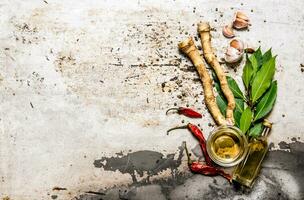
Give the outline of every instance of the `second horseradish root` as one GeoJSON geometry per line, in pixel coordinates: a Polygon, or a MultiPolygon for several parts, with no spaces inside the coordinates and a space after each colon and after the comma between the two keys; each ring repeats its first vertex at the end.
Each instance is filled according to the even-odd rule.
{"type": "Polygon", "coordinates": [[[204,94],[205,101],[208,108],[215,121],[218,125],[222,125],[226,124],[226,122],[225,118],[221,113],[216,103],[216,101],[215,96],[213,91],[212,80],[203,62],[203,60],[197,48],[194,43],[192,37],[191,37],[180,43],[179,44],[179,49],[189,57],[196,68],[199,74],[201,80],[203,84],[204,94]]]}
{"type": "Polygon", "coordinates": [[[227,123],[231,125],[234,125],[234,120],[233,111],[235,108],[235,101],[234,96],[232,92],[229,87],[226,77],[226,76],[221,66],[217,60],[215,55],[212,49],[211,42],[210,26],[208,22],[203,22],[198,24],[198,31],[200,35],[202,46],[204,56],[207,62],[214,70],[220,82],[220,85],[223,93],[227,100],[227,106],[226,115],[227,123]]]}

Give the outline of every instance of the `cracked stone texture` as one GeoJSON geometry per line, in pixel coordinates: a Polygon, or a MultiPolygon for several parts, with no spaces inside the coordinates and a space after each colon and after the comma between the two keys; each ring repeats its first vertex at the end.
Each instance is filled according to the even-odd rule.
{"type": "MultiPolygon", "coordinates": [[[[300,0],[292,1],[277,0],[245,2],[235,0],[231,1],[99,1],[88,0],[78,1],[57,0],[15,1],[1,0],[0,5],[0,93],[0,182],[0,197],[16,200],[41,199],[226,199],[303,199],[303,162],[304,108],[303,104],[304,62],[303,58],[304,48],[304,2],[300,0]],[[200,125],[206,135],[213,129],[214,123],[204,105],[202,88],[192,64],[177,49],[178,42],[190,36],[197,36],[196,23],[200,21],[209,21],[214,29],[212,43],[219,58],[223,57],[228,40],[221,35],[222,26],[231,22],[236,10],[242,10],[248,14],[252,24],[247,31],[236,31],[238,37],[256,47],[261,46],[264,51],[271,47],[274,53],[278,55],[276,75],[278,82],[278,98],[274,109],[269,118],[274,124],[269,140],[274,144],[263,167],[261,175],[252,191],[235,189],[219,177],[208,177],[189,174],[185,157],[180,158],[182,140],[186,141],[196,156],[200,157],[196,147],[197,141],[184,131],[177,131],[169,136],[165,135],[167,128],[191,121],[200,125]],[[164,111],[173,105],[194,107],[204,114],[204,119],[192,120],[176,115],[165,116],[164,111]],[[114,161],[113,167],[106,164],[108,160],[114,161]],[[160,160],[149,168],[146,164],[160,160]],[[125,168],[117,167],[116,163],[125,164],[125,168]],[[67,188],[64,190],[53,190],[54,187],[67,188]],[[98,160],[101,167],[95,167],[98,160]]],[[[240,84],[243,63],[233,69],[225,65],[226,69],[240,84]]]]}

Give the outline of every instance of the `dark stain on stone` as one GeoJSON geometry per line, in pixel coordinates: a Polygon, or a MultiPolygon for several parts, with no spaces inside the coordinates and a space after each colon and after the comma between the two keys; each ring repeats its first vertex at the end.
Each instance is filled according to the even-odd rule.
{"type": "Polygon", "coordinates": [[[82,194],[79,196],[74,198],[73,200],[86,200],[115,199],[136,199],[141,198],[136,195],[150,194],[159,193],[159,197],[165,197],[165,199],[169,199],[170,193],[174,187],[183,183],[192,174],[188,172],[181,172],[177,171],[177,167],[180,166],[183,153],[184,149],[181,145],[179,148],[178,158],[174,161],[174,154],[169,154],[166,156],[158,152],[152,151],[139,151],[125,155],[120,157],[102,158],[94,162],[95,167],[102,167],[106,170],[118,170],[123,173],[130,173],[134,182],[127,186],[120,186],[98,191],[98,193],[102,193],[106,195],[103,196],[91,194],[82,194]],[[171,176],[164,179],[158,179],[151,181],[149,177],[165,169],[171,169],[171,176]],[[148,177],[141,180],[140,182],[136,181],[135,175],[135,171],[142,176],[144,172],[148,172],[148,177]],[[107,164],[102,164],[105,160],[107,164]],[[124,167],[124,168],[120,166],[121,163],[124,167]]]}
{"type": "MultiPolygon", "coordinates": [[[[227,184],[222,182],[219,185],[216,181],[216,184],[212,183],[208,185],[208,190],[202,195],[201,199],[212,199],[216,200],[225,199],[228,197],[232,199],[250,199],[250,195],[256,194],[255,198],[253,199],[264,199],[271,200],[269,199],[278,200],[283,200],[288,199],[288,195],[283,192],[281,187],[278,181],[276,181],[275,177],[271,176],[270,176],[266,178],[272,180],[272,182],[266,182],[265,181],[267,190],[265,187],[262,194],[258,191],[261,190],[261,187],[256,187],[254,186],[252,189],[248,188],[239,186],[227,184]],[[256,198],[259,196],[261,198],[256,198]],[[238,197],[240,198],[235,198],[238,197]]],[[[258,179],[255,185],[258,185],[262,182],[264,177],[259,179],[258,179]]],[[[262,170],[262,174],[268,173],[263,171],[262,170]]],[[[217,178],[214,180],[218,180],[217,178]]]]}
{"type": "Polygon", "coordinates": [[[59,197],[56,195],[51,195],[52,200],[53,199],[57,199],[59,197]]]}
{"type": "Polygon", "coordinates": [[[200,145],[198,144],[193,148],[191,149],[192,153],[198,158],[201,159],[205,159],[203,157],[203,153],[200,145]]]}
{"type": "MultiPolygon", "coordinates": [[[[243,195],[247,195],[249,194],[249,190],[245,188],[240,189],[238,188],[232,187],[232,186],[228,184],[210,184],[208,185],[209,189],[203,196],[202,199],[226,199],[224,198],[235,196],[245,194],[243,195]]],[[[215,178],[214,180],[216,180],[215,178]]],[[[217,181],[215,182],[217,183],[217,181]]]]}
{"type": "Polygon", "coordinates": [[[123,156],[110,157],[110,158],[106,157],[102,157],[102,158],[94,161],[94,166],[97,168],[102,168],[105,170],[114,171],[118,170],[122,173],[128,173],[131,175],[133,182],[137,182],[135,173],[139,174],[141,177],[145,174],[143,173],[147,171],[148,177],[155,175],[164,170],[169,169],[173,171],[181,164],[181,160],[183,155],[183,149],[181,146],[177,160],[174,159],[175,154],[169,154],[165,156],[161,153],[154,151],[148,151],[148,150],[129,153],[127,155],[123,156]]]}
{"type": "MultiPolygon", "coordinates": [[[[304,156],[304,144],[298,141],[294,141],[288,144],[280,143],[284,149],[280,150],[270,150],[268,153],[262,166],[261,172],[252,189],[234,187],[221,177],[208,177],[190,173],[189,171],[181,172],[176,170],[176,166],[180,165],[179,161],[174,161],[169,153],[165,158],[160,152],[148,151],[135,152],[121,157],[124,161],[116,162],[112,168],[106,164],[106,168],[111,168],[112,171],[115,168],[123,173],[134,173],[135,170],[139,173],[147,171],[151,174],[166,168],[172,168],[174,172],[170,177],[151,181],[147,177],[139,182],[134,182],[127,186],[119,186],[99,191],[106,194],[104,196],[89,194],[83,194],[73,199],[77,200],[91,200],[110,199],[140,199],[139,197],[143,195],[149,200],[152,193],[161,192],[161,196],[153,198],[154,200],[163,199],[228,199],[249,199],[247,198],[282,200],[291,198],[290,191],[284,191],[284,184],[291,184],[289,183],[282,183],[282,176],[287,173],[293,177],[299,189],[296,199],[304,199],[304,156]],[[126,156],[133,162],[132,167],[128,167],[125,171],[118,166],[118,162],[126,167],[126,156]],[[148,163],[142,164],[145,160],[149,160],[148,163]],[[136,158],[138,153],[140,155],[134,160],[134,155],[136,158]],[[157,163],[163,163],[159,167],[157,163]],[[146,159],[141,156],[148,156],[146,159]],[[151,166],[146,165],[151,163],[151,166]]],[[[105,161],[119,159],[120,158],[102,158],[105,161]]],[[[95,163],[98,167],[102,167],[99,160],[95,163]]],[[[181,159],[182,151],[181,149],[178,158],[181,159]]]]}
{"type": "Polygon", "coordinates": [[[297,142],[297,138],[293,137],[292,136],[291,141],[295,142],[296,140],[297,142]]]}
{"type": "Polygon", "coordinates": [[[114,154],[118,155],[116,156],[123,156],[123,152],[122,151],[114,154]]]}
{"type": "Polygon", "coordinates": [[[288,144],[284,141],[282,141],[279,143],[278,144],[281,150],[282,149],[289,149],[289,147],[290,149],[289,144],[288,144]]]}
{"type": "Polygon", "coordinates": [[[147,178],[139,182],[134,182],[127,186],[123,186],[115,187],[104,190],[99,191],[106,194],[102,196],[101,195],[87,194],[82,194],[72,200],[100,200],[102,199],[111,200],[124,199],[122,200],[142,199],[140,196],[147,196],[143,199],[154,199],[154,200],[163,199],[170,199],[170,193],[175,187],[180,185],[184,183],[188,178],[192,176],[192,174],[188,172],[184,173],[180,172],[176,172],[169,177],[165,179],[161,179],[150,181],[149,182],[147,178]],[[160,193],[159,198],[153,198],[154,193],[160,193]]]}
{"type": "MultiPolygon", "coordinates": [[[[269,152],[266,156],[265,161],[263,164],[264,169],[270,169],[268,174],[265,175],[271,174],[271,169],[283,170],[284,171],[288,172],[296,181],[300,189],[300,194],[303,200],[304,196],[304,169],[303,171],[304,165],[304,143],[297,141],[287,144],[288,143],[281,141],[279,145],[282,150],[273,150],[269,152]],[[285,151],[288,150],[290,151],[285,151]]],[[[281,177],[274,177],[275,179],[279,179],[281,177]]]]}
{"type": "Polygon", "coordinates": [[[272,150],[275,146],[273,142],[272,141],[269,145],[269,150],[272,150]]]}

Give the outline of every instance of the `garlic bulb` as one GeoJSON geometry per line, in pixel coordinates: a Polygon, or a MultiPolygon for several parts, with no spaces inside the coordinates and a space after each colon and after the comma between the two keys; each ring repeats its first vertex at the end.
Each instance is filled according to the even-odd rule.
{"type": "Polygon", "coordinates": [[[249,23],[249,19],[243,12],[237,11],[235,15],[235,17],[233,23],[233,27],[236,29],[243,29],[248,27],[249,23]]]}
{"type": "Polygon", "coordinates": [[[244,51],[244,44],[241,40],[237,39],[232,39],[234,40],[231,40],[225,54],[225,61],[228,63],[233,63],[237,62],[242,58],[244,51]]]}
{"type": "Polygon", "coordinates": [[[224,25],[222,32],[225,37],[229,38],[233,38],[235,36],[233,30],[231,26],[227,25],[225,27],[224,25]]]}

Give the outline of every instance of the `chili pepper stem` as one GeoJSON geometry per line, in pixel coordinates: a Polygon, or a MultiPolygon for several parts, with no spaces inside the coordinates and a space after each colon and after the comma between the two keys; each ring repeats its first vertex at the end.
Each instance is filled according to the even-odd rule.
{"type": "Polygon", "coordinates": [[[173,110],[178,111],[179,111],[179,108],[174,108],[176,107],[172,108],[171,108],[166,111],[166,115],[168,115],[169,112],[173,110]]]}
{"type": "Polygon", "coordinates": [[[169,133],[170,132],[177,129],[188,129],[188,125],[184,125],[186,126],[181,126],[172,128],[168,130],[167,131],[167,136],[169,133]]]}
{"type": "Polygon", "coordinates": [[[186,150],[187,160],[189,165],[193,162],[190,157],[189,152],[187,147],[186,142],[182,143],[184,144],[185,152],[186,150]]]}

